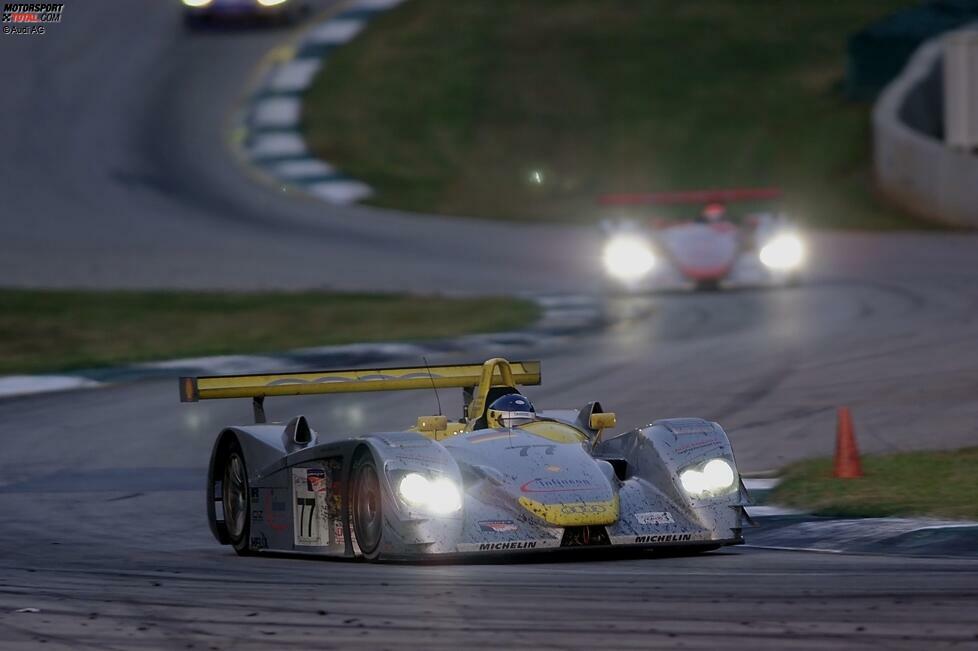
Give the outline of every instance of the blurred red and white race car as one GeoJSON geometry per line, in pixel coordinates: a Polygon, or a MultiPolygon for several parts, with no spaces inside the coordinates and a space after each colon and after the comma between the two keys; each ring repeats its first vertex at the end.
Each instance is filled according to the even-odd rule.
{"type": "Polygon", "coordinates": [[[190,29],[225,21],[237,21],[254,20],[272,23],[294,23],[309,12],[310,8],[306,0],[181,0],[184,11],[184,22],[190,29]]]}
{"type": "Polygon", "coordinates": [[[604,195],[599,202],[606,206],[697,204],[703,207],[696,218],[680,221],[619,219],[603,221],[602,225],[607,237],[601,257],[607,274],[615,286],[630,292],[657,290],[688,289],[712,290],[729,287],[780,286],[796,283],[805,263],[805,245],[799,230],[781,214],[773,212],[753,212],[736,218],[729,214],[727,204],[736,201],[759,201],[777,199],[781,191],[771,188],[604,195]]]}

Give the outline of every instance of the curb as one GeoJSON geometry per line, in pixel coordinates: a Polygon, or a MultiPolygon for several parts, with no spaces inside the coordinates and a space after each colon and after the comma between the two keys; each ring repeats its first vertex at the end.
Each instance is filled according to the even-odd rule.
{"type": "Polygon", "coordinates": [[[246,104],[236,131],[243,158],[252,166],[281,186],[297,188],[318,199],[334,204],[344,205],[354,203],[372,196],[373,191],[367,184],[346,175],[329,163],[312,156],[299,129],[303,95],[333,51],[354,39],[373,18],[400,5],[405,0],[354,0],[346,8],[306,30],[296,44],[275,49],[267,62],[268,68],[246,104]]]}
{"type": "Polygon", "coordinates": [[[809,514],[762,516],[753,512],[759,527],[744,533],[749,547],[795,551],[876,554],[906,556],[946,556],[978,558],[978,523],[928,518],[901,518],[897,517],[841,519],[813,516],[809,514]]]}
{"type": "Polygon", "coordinates": [[[500,353],[528,346],[539,346],[562,338],[596,330],[609,325],[609,319],[596,298],[580,295],[533,295],[523,297],[536,302],[544,310],[541,318],[530,328],[519,331],[464,335],[459,337],[415,343],[383,342],[350,344],[296,349],[265,355],[230,355],[175,359],[80,371],[55,375],[22,375],[0,376],[0,399],[99,387],[111,384],[166,377],[254,373],[274,369],[284,371],[315,367],[356,366],[412,357],[450,353],[462,353],[475,347],[500,353]]]}
{"type": "Polygon", "coordinates": [[[780,482],[779,477],[745,478],[744,483],[756,505],[746,507],[748,515],[756,521],[756,528],[745,531],[748,547],[781,550],[832,553],[863,553],[905,556],[935,556],[978,557],[978,522],[947,520],[936,518],[914,517],[838,518],[818,516],[798,510],[767,503],[768,493],[780,482]]]}

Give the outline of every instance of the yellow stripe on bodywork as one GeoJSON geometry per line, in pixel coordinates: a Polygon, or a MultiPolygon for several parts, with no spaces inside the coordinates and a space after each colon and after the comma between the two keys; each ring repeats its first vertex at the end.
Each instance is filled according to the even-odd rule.
{"type": "MultiPolygon", "coordinates": [[[[478,385],[485,369],[481,364],[348,370],[335,370],[280,374],[265,374],[230,376],[214,376],[180,379],[181,401],[186,402],[208,399],[343,393],[444,388],[463,388],[478,385]]],[[[536,361],[510,362],[513,382],[518,385],[539,385],[541,380],[540,362],[536,361]]],[[[503,375],[498,372],[492,377],[492,382],[503,381],[503,375]]]]}
{"type": "Polygon", "coordinates": [[[585,434],[577,429],[565,423],[550,421],[534,421],[520,426],[520,429],[527,431],[535,435],[557,443],[567,444],[584,442],[588,439],[585,434]]]}
{"type": "Polygon", "coordinates": [[[619,500],[617,494],[612,500],[600,502],[575,502],[552,504],[545,504],[523,496],[519,497],[519,502],[525,509],[543,519],[551,525],[562,526],[606,525],[616,523],[619,517],[619,500]]]}

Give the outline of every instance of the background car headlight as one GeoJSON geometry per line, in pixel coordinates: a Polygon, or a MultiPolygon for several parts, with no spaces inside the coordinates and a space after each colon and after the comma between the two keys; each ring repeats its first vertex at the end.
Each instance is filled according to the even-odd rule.
{"type": "Polygon", "coordinates": [[[802,262],[804,255],[804,248],[800,238],[794,235],[780,235],[771,240],[760,249],[759,256],[761,261],[765,266],[775,269],[791,269],[796,267],[802,262]]]}
{"type": "Polygon", "coordinates": [[[214,0],[181,0],[185,6],[199,8],[204,7],[210,4],[214,0]]]}
{"type": "Polygon", "coordinates": [[[412,506],[425,509],[437,514],[447,514],[460,510],[462,506],[461,494],[454,482],[447,478],[430,479],[419,473],[407,473],[398,484],[398,493],[405,502],[412,506]]]}
{"type": "Polygon", "coordinates": [[[736,485],[737,474],[731,464],[724,459],[716,458],[698,466],[684,470],[679,477],[683,489],[693,497],[703,497],[709,495],[720,495],[728,491],[736,485]]]}
{"type": "Polygon", "coordinates": [[[283,3],[287,0],[257,0],[258,4],[267,7],[278,5],[283,3]]]}
{"type": "Polygon", "coordinates": [[[639,236],[616,236],[605,245],[603,253],[603,261],[607,270],[611,275],[623,280],[634,280],[643,276],[651,270],[655,263],[655,257],[649,244],[639,236]]]}

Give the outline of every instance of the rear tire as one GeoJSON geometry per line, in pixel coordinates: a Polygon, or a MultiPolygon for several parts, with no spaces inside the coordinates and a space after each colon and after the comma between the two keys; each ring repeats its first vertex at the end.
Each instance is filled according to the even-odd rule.
{"type": "Polygon", "coordinates": [[[250,525],[250,491],[244,455],[237,440],[232,440],[227,448],[222,483],[222,501],[224,513],[224,522],[231,545],[239,555],[246,555],[250,553],[249,545],[250,525]]]}
{"type": "Polygon", "coordinates": [[[383,536],[383,496],[380,478],[376,465],[370,452],[365,450],[359,454],[354,462],[352,470],[351,506],[353,531],[361,552],[365,559],[372,561],[379,560],[383,536]]]}

